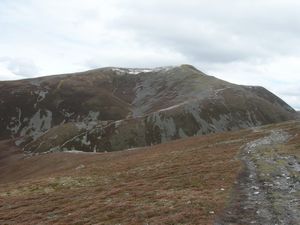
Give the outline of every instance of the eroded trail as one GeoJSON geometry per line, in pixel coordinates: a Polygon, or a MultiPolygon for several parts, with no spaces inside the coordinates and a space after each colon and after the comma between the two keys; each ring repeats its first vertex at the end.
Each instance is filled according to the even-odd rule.
{"type": "Polygon", "coordinates": [[[300,182],[299,178],[300,166],[298,159],[293,156],[281,154],[281,150],[286,147],[283,145],[293,136],[282,130],[273,130],[269,135],[250,142],[243,146],[241,154],[241,158],[245,165],[245,170],[240,176],[235,188],[232,201],[222,217],[214,224],[262,224],[266,225],[283,224],[300,224],[300,182]]]}

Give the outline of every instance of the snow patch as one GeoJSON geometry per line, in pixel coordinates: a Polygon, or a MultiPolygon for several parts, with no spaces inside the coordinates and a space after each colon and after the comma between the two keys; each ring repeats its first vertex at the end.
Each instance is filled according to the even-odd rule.
{"type": "Polygon", "coordinates": [[[41,80],[37,79],[31,79],[30,78],[29,83],[34,86],[40,87],[40,86],[42,82],[41,80]]]}
{"type": "Polygon", "coordinates": [[[80,154],[96,154],[94,153],[99,154],[96,152],[88,152],[76,150],[67,150],[63,152],[67,153],[80,154]]]}
{"type": "Polygon", "coordinates": [[[167,71],[174,68],[175,67],[169,66],[171,67],[164,67],[150,68],[113,68],[111,69],[119,75],[129,74],[136,75],[142,73],[159,72],[163,71],[167,71]]]}
{"type": "Polygon", "coordinates": [[[37,96],[37,102],[39,102],[43,101],[48,93],[48,91],[46,90],[38,90],[34,92],[37,96]]]}
{"type": "Polygon", "coordinates": [[[82,137],[81,141],[82,145],[86,145],[87,146],[91,145],[91,142],[88,140],[87,133],[82,137]]]}
{"type": "Polygon", "coordinates": [[[188,134],[187,136],[181,127],[178,132],[179,137],[182,138],[188,137],[188,134]]]}
{"type": "Polygon", "coordinates": [[[82,122],[79,122],[75,123],[76,127],[80,130],[85,129],[90,130],[95,127],[98,123],[98,119],[100,115],[100,112],[93,111],[89,111],[88,115],[85,117],[84,118],[82,122]]]}
{"type": "Polygon", "coordinates": [[[123,122],[123,120],[119,120],[114,122],[115,128],[118,128],[123,122]]]}
{"type": "Polygon", "coordinates": [[[155,112],[157,113],[153,113],[151,117],[147,119],[149,120],[147,121],[153,121],[153,126],[156,126],[160,128],[161,138],[161,142],[165,142],[172,139],[172,137],[176,135],[177,133],[176,125],[173,118],[162,118],[162,117],[159,112],[155,112]]]}
{"type": "Polygon", "coordinates": [[[42,111],[39,109],[33,116],[28,123],[28,125],[22,129],[21,133],[19,134],[22,136],[28,135],[32,137],[35,140],[45,132],[51,128],[52,120],[52,112],[48,110],[44,110],[42,111]]]}
{"type": "Polygon", "coordinates": [[[184,109],[185,113],[189,113],[192,114],[195,119],[198,123],[201,123],[203,121],[200,116],[201,110],[199,102],[194,101],[184,105],[184,109]]]}
{"type": "Polygon", "coordinates": [[[72,112],[68,112],[67,110],[63,109],[62,108],[61,114],[63,114],[65,118],[70,118],[76,113],[72,112]]]}
{"type": "Polygon", "coordinates": [[[21,144],[25,142],[26,141],[22,138],[19,139],[15,141],[16,146],[20,146],[21,144]]]}
{"type": "Polygon", "coordinates": [[[11,117],[11,119],[9,123],[6,128],[8,130],[11,132],[11,135],[16,135],[19,131],[20,128],[22,124],[21,120],[22,112],[20,108],[16,107],[16,109],[17,117],[11,117]]]}

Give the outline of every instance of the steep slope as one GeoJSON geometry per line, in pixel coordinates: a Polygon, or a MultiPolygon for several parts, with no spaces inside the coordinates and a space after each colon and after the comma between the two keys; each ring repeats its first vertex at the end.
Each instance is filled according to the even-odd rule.
{"type": "Polygon", "coordinates": [[[228,132],[187,138],[153,146],[127,151],[121,151],[104,153],[60,152],[30,156],[22,154],[21,149],[12,145],[7,141],[0,141],[0,224],[141,224],[187,224],[191,225],[210,224],[300,224],[299,196],[300,192],[300,121],[293,121],[233,132],[228,132]]]}
{"type": "Polygon", "coordinates": [[[184,65],[177,67],[170,67],[151,69],[104,68],[80,73],[54,76],[18,81],[0,83],[0,138],[17,137],[16,143],[24,147],[27,152],[40,152],[70,150],[97,151],[109,151],[155,144],[184,137],[238,129],[265,124],[284,121],[295,118],[296,112],[283,101],[262,87],[254,87],[235,85],[205,74],[190,65],[184,65]]]}

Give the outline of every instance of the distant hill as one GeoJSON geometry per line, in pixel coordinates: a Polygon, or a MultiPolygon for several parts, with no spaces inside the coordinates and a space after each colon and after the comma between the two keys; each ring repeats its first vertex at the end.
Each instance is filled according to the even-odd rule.
{"type": "Polygon", "coordinates": [[[17,144],[21,146],[28,152],[41,152],[74,150],[89,151],[111,151],[151,145],[185,137],[225,131],[230,131],[250,127],[295,119],[297,115],[296,111],[275,95],[262,87],[236,85],[205,74],[190,65],[183,65],[176,67],[167,67],[151,69],[103,68],[80,73],[58,75],[24,80],[0,82],[0,139],[14,138],[17,144]]]}

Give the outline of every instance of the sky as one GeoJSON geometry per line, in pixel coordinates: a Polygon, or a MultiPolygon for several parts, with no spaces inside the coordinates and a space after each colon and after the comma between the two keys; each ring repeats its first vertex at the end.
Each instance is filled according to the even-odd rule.
{"type": "Polygon", "coordinates": [[[0,0],[0,80],[10,80],[28,78],[53,74],[59,74],[86,70],[101,67],[113,66],[120,67],[141,67],[146,68],[186,64],[191,64],[206,73],[234,83],[248,85],[261,85],[278,95],[295,109],[300,109],[300,1],[294,0],[151,0],[144,1],[132,0],[62,0],[58,1],[48,0],[0,0]]]}

